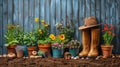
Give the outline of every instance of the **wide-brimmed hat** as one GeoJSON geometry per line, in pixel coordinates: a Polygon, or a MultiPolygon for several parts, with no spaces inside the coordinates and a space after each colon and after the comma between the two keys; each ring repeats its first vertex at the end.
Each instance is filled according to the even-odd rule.
{"type": "Polygon", "coordinates": [[[93,15],[92,17],[88,17],[84,19],[84,25],[79,27],[79,30],[82,30],[83,29],[95,27],[100,25],[102,24],[98,24],[96,19],[93,15]]]}

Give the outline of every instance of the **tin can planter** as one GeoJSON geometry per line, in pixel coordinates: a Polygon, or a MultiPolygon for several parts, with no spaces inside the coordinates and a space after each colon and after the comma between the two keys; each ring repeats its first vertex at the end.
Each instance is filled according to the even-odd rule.
{"type": "Polygon", "coordinates": [[[61,49],[52,49],[52,54],[53,58],[62,58],[63,56],[63,50],[61,49]]]}
{"type": "Polygon", "coordinates": [[[24,47],[25,46],[21,46],[19,45],[14,49],[16,49],[16,53],[18,58],[19,58],[23,57],[24,47]]]}
{"type": "Polygon", "coordinates": [[[29,56],[33,55],[32,52],[32,51],[36,51],[37,50],[36,46],[30,46],[26,49],[28,49],[28,54],[29,56]]]}
{"type": "Polygon", "coordinates": [[[76,48],[69,48],[69,50],[70,54],[74,57],[76,57],[78,53],[78,49],[76,48]]]}
{"type": "Polygon", "coordinates": [[[108,46],[102,45],[101,46],[103,58],[108,58],[112,56],[112,53],[113,45],[108,46]]]}

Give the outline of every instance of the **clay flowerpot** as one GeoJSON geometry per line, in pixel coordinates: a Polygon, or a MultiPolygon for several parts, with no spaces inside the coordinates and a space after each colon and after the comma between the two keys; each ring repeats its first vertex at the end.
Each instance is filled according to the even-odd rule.
{"type": "Polygon", "coordinates": [[[7,47],[8,53],[12,53],[16,54],[16,49],[15,51],[16,45],[12,45],[14,46],[9,46],[7,47]]]}
{"type": "Polygon", "coordinates": [[[31,56],[33,51],[36,51],[37,50],[36,46],[30,46],[26,49],[28,49],[28,55],[31,56]]]}
{"type": "Polygon", "coordinates": [[[104,58],[108,58],[112,56],[112,53],[113,45],[108,46],[102,45],[101,46],[103,57],[104,58]]]}
{"type": "Polygon", "coordinates": [[[51,45],[49,44],[38,44],[39,51],[40,50],[44,52],[50,52],[51,45]]]}

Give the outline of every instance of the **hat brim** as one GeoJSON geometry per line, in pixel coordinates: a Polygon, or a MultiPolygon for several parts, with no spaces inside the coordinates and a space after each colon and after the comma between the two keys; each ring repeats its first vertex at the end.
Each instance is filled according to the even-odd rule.
{"type": "Polygon", "coordinates": [[[79,30],[90,28],[95,27],[100,25],[102,24],[95,24],[97,25],[86,26],[84,25],[79,27],[79,30]]]}

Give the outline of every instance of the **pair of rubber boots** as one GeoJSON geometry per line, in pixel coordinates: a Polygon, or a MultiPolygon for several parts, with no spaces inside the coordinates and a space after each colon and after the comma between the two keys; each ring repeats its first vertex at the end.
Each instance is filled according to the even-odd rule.
{"type": "Polygon", "coordinates": [[[83,29],[82,32],[82,44],[83,48],[81,52],[79,53],[79,57],[89,57],[87,58],[97,57],[98,55],[98,48],[97,48],[99,44],[100,34],[100,29],[98,28],[93,28],[89,29],[83,29]]]}

